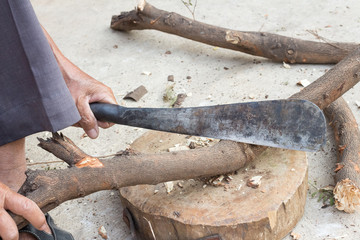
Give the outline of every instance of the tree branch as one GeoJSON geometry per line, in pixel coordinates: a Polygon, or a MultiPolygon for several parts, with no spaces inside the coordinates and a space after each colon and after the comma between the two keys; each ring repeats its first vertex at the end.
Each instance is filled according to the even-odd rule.
{"type": "Polygon", "coordinates": [[[274,61],[296,63],[318,63],[325,64],[338,62],[355,49],[360,46],[359,44],[351,43],[331,43],[333,44],[319,42],[302,40],[270,33],[258,32],[238,31],[214,26],[196,21],[185,17],[173,12],[169,12],[158,9],[143,0],[141,6],[130,12],[123,12],[119,15],[113,16],[111,22],[111,28],[115,30],[124,31],[151,29],[157,30],[207,44],[238,51],[257,56],[265,57],[274,61]]]}

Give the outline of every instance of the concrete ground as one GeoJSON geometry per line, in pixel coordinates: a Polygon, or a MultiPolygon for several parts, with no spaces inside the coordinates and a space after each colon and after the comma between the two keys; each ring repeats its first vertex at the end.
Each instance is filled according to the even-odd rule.
{"type": "MultiPolygon", "coordinates": [[[[36,12],[42,24],[48,31],[65,55],[81,68],[92,76],[110,86],[113,90],[120,104],[131,107],[168,107],[161,98],[168,84],[167,75],[174,75],[176,92],[191,95],[184,101],[183,106],[211,105],[255,100],[274,99],[286,98],[302,89],[295,84],[301,80],[306,79],[312,82],[325,73],[332,65],[305,65],[295,64],[289,69],[280,64],[241,53],[217,48],[155,31],[134,31],[129,33],[115,32],[109,28],[111,16],[134,9],[137,1],[111,0],[102,1],[92,0],[32,0],[36,12]],[[138,102],[123,101],[124,95],[140,85],[144,85],[149,92],[138,102]],[[141,75],[143,71],[153,73],[150,75],[141,75]],[[261,62],[254,65],[254,59],[261,62]],[[171,54],[164,53],[171,50],[171,54]]],[[[311,1],[293,1],[277,0],[271,1],[199,0],[196,8],[195,19],[206,23],[238,30],[263,31],[304,39],[317,40],[308,30],[316,30],[320,36],[334,41],[359,42],[360,24],[359,10],[360,2],[356,0],[346,1],[325,0],[311,1]]],[[[122,220],[122,208],[117,191],[106,191],[93,194],[84,198],[67,202],[50,212],[58,225],[74,234],[75,239],[102,239],[98,233],[99,226],[104,225],[110,239],[130,239],[129,231],[122,220]]],[[[322,204],[308,194],[305,214],[293,231],[301,235],[301,239],[360,239],[360,217],[358,213],[348,214],[339,211],[332,207],[321,208],[322,204]]],[[[130,143],[143,134],[146,130],[121,126],[115,126],[110,129],[101,131],[99,139],[81,138],[83,130],[70,127],[62,131],[90,155],[105,155],[115,153],[126,148],[130,143]]],[[[323,151],[308,154],[309,162],[309,181],[315,182],[319,188],[333,183],[333,168],[336,161],[336,154],[332,139],[332,132],[328,131],[328,143],[323,151]]],[[[27,155],[31,164],[43,161],[52,161],[57,159],[37,147],[36,137],[46,137],[49,133],[41,133],[29,137],[27,144],[27,155]]],[[[153,0],[149,3],[159,8],[192,17],[180,0],[160,1],[153,0]]],[[[359,122],[360,112],[354,101],[360,101],[359,85],[344,95],[359,122]]],[[[30,168],[54,168],[65,167],[65,164],[36,164],[30,168]]],[[[284,239],[293,239],[289,235],[284,239]]]]}

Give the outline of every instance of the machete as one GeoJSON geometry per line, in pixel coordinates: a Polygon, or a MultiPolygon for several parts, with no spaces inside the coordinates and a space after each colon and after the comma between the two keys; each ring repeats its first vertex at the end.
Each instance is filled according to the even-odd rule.
{"type": "Polygon", "coordinates": [[[97,103],[92,103],[90,106],[96,118],[101,121],[105,121],[119,124],[149,129],[182,134],[237,141],[252,144],[281,148],[305,151],[316,151],[325,143],[326,123],[323,113],[316,105],[311,102],[304,100],[277,100],[241,103],[199,107],[181,108],[128,108],[113,104],[97,103]]]}

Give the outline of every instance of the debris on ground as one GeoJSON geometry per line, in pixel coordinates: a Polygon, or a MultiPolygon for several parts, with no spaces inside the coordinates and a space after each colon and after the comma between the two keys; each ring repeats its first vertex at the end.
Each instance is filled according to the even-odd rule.
{"type": "Polygon", "coordinates": [[[291,236],[293,240],[300,240],[301,239],[301,235],[299,233],[293,232],[289,235],[291,236]]]}
{"type": "Polygon", "coordinates": [[[104,226],[100,226],[98,229],[98,232],[100,236],[104,239],[108,239],[107,233],[105,227],[104,226]]]}
{"type": "Polygon", "coordinates": [[[360,101],[355,101],[356,106],[359,108],[360,108],[360,101]]]}
{"type": "Polygon", "coordinates": [[[148,71],[144,71],[140,74],[143,75],[150,76],[152,73],[148,71]]]}
{"type": "Polygon", "coordinates": [[[128,93],[123,99],[130,99],[136,101],[138,101],[148,92],[146,88],[142,85],[140,86],[134,90],[128,93]]]}
{"type": "Polygon", "coordinates": [[[182,104],[187,96],[186,94],[181,93],[179,94],[178,94],[175,101],[172,105],[172,107],[177,108],[179,108],[182,104]]]}
{"type": "Polygon", "coordinates": [[[310,82],[306,79],[302,79],[304,80],[301,80],[298,82],[297,83],[298,86],[306,87],[306,86],[310,85],[310,82]]]}
{"type": "Polygon", "coordinates": [[[174,82],[174,75],[169,75],[167,79],[168,81],[173,82],[174,82]]]}
{"type": "Polygon", "coordinates": [[[290,65],[284,62],[283,63],[283,67],[287,69],[290,69],[292,67],[290,65]]]}
{"type": "Polygon", "coordinates": [[[85,133],[83,133],[80,138],[80,139],[84,139],[85,138],[89,136],[85,133]]]}
{"type": "Polygon", "coordinates": [[[329,186],[322,187],[320,188],[315,185],[316,184],[309,181],[309,185],[316,189],[311,192],[311,197],[313,198],[317,197],[318,198],[318,202],[322,201],[323,205],[322,208],[325,208],[329,206],[333,206],[335,204],[334,191],[334,186],[329,185],[329,186]]]}
{"type": "Polygon", "coordinates": [[[261,180],[262,176],[255,176],[251,178],[247,181],[247,185],[248,187],[257,188],[261,185],[261,180]]]}

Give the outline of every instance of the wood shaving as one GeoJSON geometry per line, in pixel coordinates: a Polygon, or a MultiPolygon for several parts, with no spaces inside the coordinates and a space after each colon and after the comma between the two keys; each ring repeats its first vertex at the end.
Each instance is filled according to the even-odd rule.
{"type": "Polygon", "coordinates": [[[247,181],[247,185],[248,187],[257,188],[261,185],[261,180],[262,176],[255,176],[251,178],[247,181]]]}
{"type": "Polygon", "coordinates": [[[300,240],[301,236],[299,233],[292,232],[290,235],[291,236],[293,240],[300,240]]]}
{"type": "Polygon", "coordinates": [[[304,79],[298,82],[297,83],[298,86],[306,87],[306,86],[310,85],[310,82],[306,79],[304,79]]]}
{"type": "Polygon", "coordinates": [[[360,108],[360,101],[355,101],[356,106],[359,108],[360,108]]]}
{"type": "Polygon", "coordinates": [[[290,65],[284,62],[283,63],[283,67],[287,69],[290,69],[292,67],[290,65]]]}
{"type": "Polygon", "coordinates": [[[144,71],[140,74],[143,75],[150,76],[152,73],[148,71],[144,71]]]}
{"type": "Polygon", "coordinates": [[[187,140],[187,144],[186,144],[188,147],[194,149],[192,148],[206,147],[210,146],[215,140],[216,139],[203,137],[197,137],[193,136],[187,140]],[[191,147],[190,146],[191,144],[191,147]]]}
{"type": "Polygon", "coordinates": [[[105,227],[104,226],[100,226],[98,229],[98,232],[100,236],[104,239],[108,239],[107,233],[105,227]]]}

